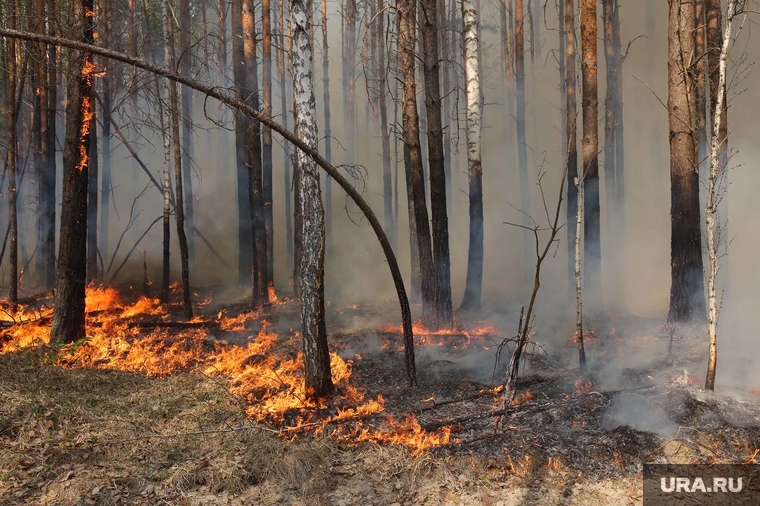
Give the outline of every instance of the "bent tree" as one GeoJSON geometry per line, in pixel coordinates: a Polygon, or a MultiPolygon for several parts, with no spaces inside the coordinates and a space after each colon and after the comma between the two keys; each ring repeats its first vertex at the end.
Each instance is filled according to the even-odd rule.
{"type": "MultiPolygon", "coordinates": [[[[102,48],[87,42],[80,42],[65,38],[18,31],[0,27],[0,36],[64,47],[120,61],[194,89],[268,126],[301,151],[335,180],[362,212],[372,228],[380,244],[391,272],[400,305],[404,338],[405,362],[408,384],[413,387],[417,384],[411,314],[407,293],[396,257],[389,240],[375,214],[360,194],[342,174],[313,148],[299,137],[260,111],[216,87],[183,76],[165,68],[150,64],[142,60],[111,50],[102,48]]],[[[82,285],[81,297],[82,311],[82,336],[84,331],[84,286],[82,285]]],[[[81,267],[84,272],[84,254],[81,254],[81,267]]],[[[86,200],[86,186],[84,194],[86,200]]]]}

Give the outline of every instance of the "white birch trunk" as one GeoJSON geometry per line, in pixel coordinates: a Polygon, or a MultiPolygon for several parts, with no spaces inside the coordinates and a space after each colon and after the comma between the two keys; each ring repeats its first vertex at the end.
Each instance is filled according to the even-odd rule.
{"type": "Polygon", "coordinates": [[[476,9],[473,0],[463,0],[464,47],[467,114],[467,144],[468,164],[481,164],[481,94],[479,68],[479,43],[477,31],[478,26],[476,9]]]}
{"type": "Polygon", "coordinates": [[[583,297],[582,274],[582,241],[584,210],[584,172],[575,181],[577,192],[576,222],[575,243],[575,260],[574,265],[576,300],[576,329],[578,342],[579,358],[579,362],[581,370],[586,369],[586,363],[584,346],[583,319],[583,297]]]}
{"type": "Polygon", "coordinates": [[[708,261],[707,282],[707,305],[709,350],[708,355],[708,367],[705,383],[705,389],[714,391],[714,385],[717,360],[717,340],[718,306],[716,286],[716,280],[719,266],[718,262],[719,258],[718,251],[720,243],[718,216],[718,206],[724,190],[721,184],[726,168],[722,164],[719,154],[721,117],[726,96],[726,71],[729,47],[731,39],[732,23],[736,7],[736,0],[729,0],[728,7],[719,63],[719,79],[717,100],[713,122],[710,155],[710,163],[705,211],[708,261]]]}
{"type": "MultiPolygon", "coordinates": [[[[318,170],[313,159],[298,149],[297,162],[300,172],[297,189],[301,214],[301,240],[300,277],[301,317],[306,390],[309,397],[322,397],[332,390],[326,335],[324,308],[324,284],[325,230],[324,214],[318,170]]],[[[291,11],[293,26],[293,90],[296,130],[300,138],[311,148],[317,150],[318,142],[313,77],[313,59],[309,28],[309,16],[304,0],[291,0],[291,11]]]]}

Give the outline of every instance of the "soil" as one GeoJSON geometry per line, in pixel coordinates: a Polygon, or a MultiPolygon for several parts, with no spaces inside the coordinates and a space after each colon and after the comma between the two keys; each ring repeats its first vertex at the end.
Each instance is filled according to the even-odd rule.
{"type": "MultiPolygon", "coordinates": [[[[476,316],[460,315],[456,337],[428,335],[417,348],[418,387],[408,388],[393,307],[353,306],[341,309],[328,306],[331,347],[354,364],[350,384],[365,390],[367,398],[384,397],[384,412],[329,425],[317,435],[307,430],[283,432],[290,420],[253,422],[245,414],[245,400],[231,394],[223,376],[211,377],[192,365],[163,378],[104,368],[61,367],[57,351],[44,344],[0,356],[0,503],[11,505],[209,504],[394,505],[642,505],[642,472],[644,463],[755,463],[760,445],[760,412],[755,389],[714,395],[701,391],[692,372],[704,368],[706,341],[698,328],[683,327],[675,334],[669,356],[670,335],[658,321],[617,317],[594,329],[585,340],[591,369],[582,375],[573,361],[572,329],[559,328],[534,337],[535,345],[518,385],[518,405],[500,410],[499,381],[510,352],[507,341],[500,364],[495,361],[498,345],[509,337],[487,312],[476,316]],[[412,415],[428,433],[450,427],[451,440],[417,454],[408,446],[354,441],[344,436],[354,423],[381,430],[390,415],[398,420],[412,415]]],[[[297,346],[297,305],[288,301],[268,308],[242,331],[226,332],[215,326],[201,327],[210,348],[222,340],[240,346],[257,333],[265,319],[280,336],[291,336],[279,345],[297,346]]],[[[202,310],[211,319],[222,309],[230,316],[244,310],[244,304],[218,298],[202,310]]],[[[340,389],[319,415],[334,414],[340,405],[340,389]]],[[[183,329],[165,329],[169,336],[183,329]]],[[[0,342],[10,330],[1,330],[0,342]]]]}

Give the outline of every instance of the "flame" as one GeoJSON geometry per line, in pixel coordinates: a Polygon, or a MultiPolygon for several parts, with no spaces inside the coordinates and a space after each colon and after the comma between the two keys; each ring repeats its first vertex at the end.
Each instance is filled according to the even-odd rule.
{"type": "Polygon", "coordinates": [[[575,393],[574,391],[575,396],[579,396],[587,394],[593,391],[594,385],[590,380],[579,380],[581,379],[575,381],[574,386],[575,384],[575,393]]]}
{"type": "Polygon", "coordinates": [[[273,284],[274,283],[269,283],[268,288],[268,300],[270,303],[274,303],[278,301],[278,297],[277,297],[275,288],[273,284]]]}
{"type": "MultiPolygon", "coordinates": [[[[415,344],[418,346],[428,345],[435,346],[447,346],[451,348],[461,349],[465,349],[470,347],[474,338],[482,342],[487,337],[499,336],[499,334],[495,327],[491,325],[470,329],[463,329],[457,323],[451,328],[447,328],[434,330],[426,328],[420,320],[412,323],[412,331],[416,338],[415,344]]],[[[403,327],[388,325],[377,331],[384,334],[403,334],[403,327]]],[[[388,342],[382,348],[388,348],[392,344],[388,342]]],[[[479,345],[484,349],[491,347],[484,344],[479,345]]],[[[400,350],[404,345],[398,345],[400,350]]]]}
{"type": "MultiPolygon", "coordinates": [[[[86,288],[87,339],[64,347],[51,358],[58,366],[69,369],[86,367],[137,372],[157,379],[184,370],[199,370],[202,374],[222,380],[230,393],[244,401],[248,418],[277,429],[283,437],[295,438],[304,433],[322,433],[329,437],[352,443],[364,441],[405,446],[415,456],[432,447],[449,444],[453,428],[446,427],[427,432],[413,414],[398,418],[385,413],[385,400],[381,394],[371,394],[351,382],[354,360],[362,360],[359,354],[352,360],[345,360],[336,353],[330,352],[331,374],[339,396],[317,401],[309,401],[304,385],[302,353],[293,353],[294,335],[283,339],[272,325],[255,310],[229,316],[224,308],[214,315],[221,331],[247,335],[248,341],[245,345],[233,345],[221,340],[209,339],[207,328],[149,328],[130,325],[136,320],[162,322],[168,314],[157,299],[142,297],[131,303],[124,303],[116,289],[91,285],[86,288]]],[[[0,329],[0,354],[49,342],[49,325],[52,309],[22,308],[9,326],[0,329]]],[[[195,322],[209,321],[207,316],[194,318],[195,322]]],[[[173,283],[172,290],[179,290],[179,283],[173,283]]]]}

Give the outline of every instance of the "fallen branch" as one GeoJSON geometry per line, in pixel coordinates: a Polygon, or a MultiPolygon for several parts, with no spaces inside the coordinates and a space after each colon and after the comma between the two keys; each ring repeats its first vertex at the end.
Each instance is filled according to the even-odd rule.
{"type": "Polygon", "coordinates": [[[210,327],[214,327],[219,326],[219,322],[215,321],[184,322],[176,321],[162,321],[143,321],[129,322],[127,327],[132,328],[182,328],[186,329],[210,327]]]}

